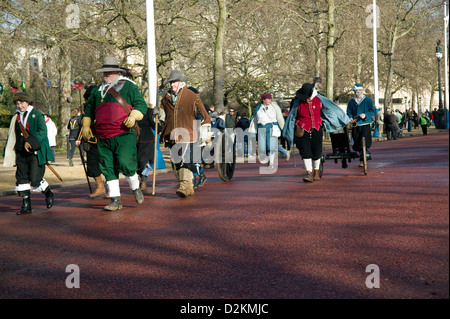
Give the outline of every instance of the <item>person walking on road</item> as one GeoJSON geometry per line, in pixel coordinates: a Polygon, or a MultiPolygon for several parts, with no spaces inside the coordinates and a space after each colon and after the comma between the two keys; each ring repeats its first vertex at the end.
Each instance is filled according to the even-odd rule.
{"type": "Polygon", "coordinates": [[[365,138],[366,149],[368,154],[370,155],[369,149],[370,149],[372,142],[371,126],[373,118],[375,114],[375,110],[372,99],[363,94],[363,88],[361,84],[357,83],[352,87],[352,89],[356,95],[348,102],[347,109],[347,114],[349,118],[356,122],[356,127],[352,128],[353,150],[360,153],[360,167],[363,167],[363,144],[362,139],[365,138]]]}
{"type": "Polygon", "coordinates": [[[281,131],[284,127],[285,121],[280,108],[276,103],[272,102],[272,94],[262,94],[261,97],[262,103],[255,109],[248,133],[257,134],[258,138],[258,153],[259,159],[262,164],[268,164],[270,168],[274,168],[275,162],[275,158],[278,153],[278,139],[281,135],[281,131]]]}
{"type": "Polygon", "coordinates": [[[400,130],[398,124],[398,119],[396,115],[388,108],[385,113],[384,118],[386,130],[387,139],[390,140],[397,140],[400,134],[400,130]]]}
{"type": "Polygon", "coordinates": [[[119,182],[119,173],[123,174],[128,182],[138,204],[143,203],[144,197],[140,187],[139,177],[137,173],[136,145],[137,139],[135,124],[142,119],[147,110],[147,105],[136,84],[130,79],[126,77],[127,71],[120,67],[116,57],[105,57],[102,68],[95,71],[103,73],[104,81],[98,88],[94,88],[85,108],[85,114],[82,120],[82,128],[81,132],[83,139],[88,140],[93,136],[91,127],[92,123],[98,139],[99,164],[107,183],[111,202],[103,208],[109,211],[122,210],[121,196],[119,182]]]}
{"type": "Polygon", "coordinates": [[[377,126],[378,136],[378,141],[381,141],[383,138],[383,134],[382,136],[384,125],[384,115],[382,107],[380,107],[376,113],[375,116],[375,121],[377,126]]]}
{"type": "Polygon", "coordinates": [[[68,123],[67,128],[68,130],[69,128],[69,152],[68,154],[69,166],[73,166],[73,158],[76,148],[76,141],[78,138],[81,126],[81,113],[80,109],[76,108],[72,110],[72,115],[68,123]]]}
{"type": "Polygon", "coordinates": [[[419,120],[420,125],[422,129],[423,135],[427,135],[427,130],[431,123],[431,121],[427,115],[425,114],[427,113],[422,113],[422,114],[419,120]]]}
{"type": "Polygon", "coordinates": [[[312,183],[321,179],[320,172],[320,160],[322,155],[323,143],[323,125],[321,115],[322,102],[317,96],[317,91],[314,86],[314,84],[306,83],[296,92],[296,98],[292,104],[292,107],[298,107],[295,125],[294,142],[298,149],[303,160],[306,171],[306,177],[302,178],[305,183],[312,183]]]}
{"type": "Polygon", "coordinates": [[[166,116],[166,120],[161,131],[161,140],[170,150],[171,160],[175,170],[175,175],[180,185],[175,193],[181,197],[186,197],[194,195],[194,183],[193,185],[194,174],[197,170],[194,161],[194,155],[195,150],[201,151],[200,145],[209,139],[209,132],[211,128],[211,119],[204,106],[200,96],[186,86],[187,77],[183,76],[180,70],[173,70],[168,79],[164,81],[164,85],[170,84],[170,89],[161,100],[161,107],[164,111],[166,116]],[[203,119],[200,123],[200,127],[197,131],[197,117],[198,111],[203,119]]]}
{"type": "Polygon", "coordinates": [[[20,210],[15,213],[18,215],[28,214],[32,212],[31,203],[31,191],[36,192],[42,192],[45,196],[46,205],[48,209],[52,207],[54,202],[54,193],[52,192],[48,183],[44,178],[45,170],[45,166],[48,161],[54,161],[54,157],[50,148],[48,138],[46,125],[43,113],[33,107],[31,98],[26,92],[18,92],[13,97],[13,101],[17,107],[17,114],[13,116],[9,128],[7,144],[5,150],[4,167],[11,167],[16,166],[16,182],[15,189],[20,197],[22,197],[22,206],[20,210]]]}

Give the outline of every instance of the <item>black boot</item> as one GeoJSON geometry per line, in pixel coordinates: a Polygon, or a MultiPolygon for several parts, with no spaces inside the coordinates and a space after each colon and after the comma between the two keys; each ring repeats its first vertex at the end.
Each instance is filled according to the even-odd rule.
{"type": "Polygon", "coordinates": [[[45,195],[45,199],[46,203],[48,209],[52,207],[54,202],[54,193],[50,190],[50,186],[48,186],[45,191],[41,192],[45,195]]]}
{"type": "Polygon", "coordinates": [[[199,174],[199,180],[197,185],[198,187],[202,187],[206,181],[207,179],[206,175],[203,172],[199,174]]]}
{"type": "Polygon", "coordinates": [[[20,191],[18,192],[19,196],[21,196],[23,200],[22,206],[20,210],[21,211],[17,211],[16,214],[19,215],[30,213],[32,212],[31,207],[31,194],[30,190],[26,190],[28,191],[20,191]]]}

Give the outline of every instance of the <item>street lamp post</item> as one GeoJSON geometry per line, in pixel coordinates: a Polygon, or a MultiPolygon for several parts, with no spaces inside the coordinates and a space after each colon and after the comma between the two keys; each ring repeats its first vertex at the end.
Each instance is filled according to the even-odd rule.
{"type": "Polygon", "coordinates": [[[443,55],[441,46],[441,42],[439,39],[437,42],[436,52],[436,56],[438,64],[438,84],[439,104],[439,108],[437,114],[437,119],[435,119],[435,125],[437,129],[445,129],[446,127],[446,116],[445,111],[443,108],[442,98],[441,85],[440,61],[443,55]]]}

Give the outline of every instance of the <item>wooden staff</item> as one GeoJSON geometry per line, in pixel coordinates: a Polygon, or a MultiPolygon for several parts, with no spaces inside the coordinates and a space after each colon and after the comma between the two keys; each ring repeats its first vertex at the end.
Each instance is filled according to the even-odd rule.
{"type": "Polygon", "coordinates": [[[81,143],[78,147],[80,152],[80,156],[81,160],[84,170],[88,185],[89,186],[90,194],[92,194],[92,190],[88,175],[87,173],[86,164],[84,160],[83,155],[81,149],[81,143]]]}
{"type": "Polygon", "coordinates": [[[157,113],[155,117],[155,126],[154,151],[153,171],[152,191],[152,195],[155,195],[156,174],[157,162],[157,156],[158,130],[159,114],[157,113]]]}

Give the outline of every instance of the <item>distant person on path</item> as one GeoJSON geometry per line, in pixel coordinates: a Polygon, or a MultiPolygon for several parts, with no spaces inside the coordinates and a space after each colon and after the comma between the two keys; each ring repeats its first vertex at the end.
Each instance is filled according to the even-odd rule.
{"type": "Polygon", "coordinates": [[[377,126],[378,134],[378,141],[382,140],[383,139],[383,135],[382,134],[384,130],[384,116],[383,109],[381,106],[376,113],[375,116],[375,122],[377,126]]]}
{"type": "Polygon", "coordinates": [[[69,166],[73,166],[73,158],[76,148],[76,141],[78,138],[81,126],[81,113],[80,109],[76,108],[72,110],[72,114],[67,126],[67,129],[69,129],[69,155],[68,153],[69,166]]]}
{"type": "Polygon", "coordinates": [[[16,182],[15,189],[20,197],[22,197],[22,206],[20,210],[15,213],[18,215],[27,214],[32,212],[31,205],[31,191],[36,192],[42,192],[45,196],[45,200],[47,208],[52,208],[54,201],[54,195],[48,183],[44,178],[45,170],[45,164],[49,161],[54,161],[54,157],[50,149],[47,132],[47,128],[43,114],[32,106],[32,99],[26,92],[17,92],[13,97],[13,101],[17,107],[17,114],[13,116],[9,128],[7,144],[5,150],[4,167],[11,167],[16,166],[16,182]],[[22,129],[30,136],[25,138],[26,134],[22,134],[22,129]]]}
{"type": "Polygon", "coordinates": [[[82,121],[82,137],[87,141],[93,136],[91,126],[93,124],[98,140],[99,163],[101,171],[105,177],[111,201],[104,209],[109,211],[113,211],[122,209],[121,195],[119,183],[119,174],[123,173],[133,193],[138,204],[143,204],[144,198],[140,185],[139,177],[137,173],[136,144],[137,140],[135,124],[142,119],[147,110],[147,104],[134,81],[124,76],[128,72],[120,67],[116,57],[105,57],[102,68],[95,71],[103,73],[104,81],[99,87],[93,89],[90,97],[85,107],[85,114],[82,121]]]}
{"type": "Polygon", "coordinates": [[[49,143],[53,156],[55,159],[56,161],[56,151],[55,153],[56,142],[57,128],[55,124],[49,116],[48,114],[44,114],[45,122],[47,127],[47,131],[49,143]]]}
{"type": "Polygon", "coordinates": [[[414,113],[411,107],[410,109],[405,112],[406,119],[407,123],[407,128],[408,132],[411,132],[413,127],[414,115],[414,113]]]}
{"type": "Polygon", "coordinates": [[[375,110],[372,99],[363,94],[363,88],[361,84],[357,83],[352,87],[352,89],[356,95],[348,102],[347,109],[347,116],[355,122],[357,126],[352,129],[353,147],[353,151],[360,152],[361,168],[363,165],[363,146],[362,139],[365,138],[366,150],[368,154],[370,154],[369,150],[371,146],[372,142],[371,126],[372,120],[375,114],[375,110]]]}
{"type": "MultiPolygon", "coordinates": [[[[249,121],[248,116],[245,112],[241,117],[237,123],[236,128],[238,128],[242,129],[243,133],[248,132],[248,131],[250,124],[250,119],[249,121]]],[[[244,157],[248,157],[248,135],[246,134],[244,135],[243,146],[243,151],[244,157]]],[[[239,144],[238,149],[242,146],[240,145],[239,144]]]]}
{"type": "Polygon", "coordinates": [[[388,108],[386,111],[384,118],[386,130],[387,139],[390,140],[397,140],[399,135],[399,131],[398,120],[397,116],[388,108]]]}
{"type": "Polygon", "coordinates": [[[431,123],[431,121],[426,114],[427,113],[422,113],[422,114],[419,120],[420,125],[422,129],[423,135],[427,135],[427,130],[431,123]]]}
{"type": "Polygon", "coordinates": [[[281,135],[281,131],[284,127],[285,121],[280,108],[276,103],[272,102],[272,94],[262,94],[261,97],[262,103],[258,105],[253,114],[253,118],[250,125],[249,132],[258,135],[258,153],[259,159],[262,164],[268,164],[270,168],[274,168],[275,162],[275,158],[278,154],[278,139],[281,135]]]}

